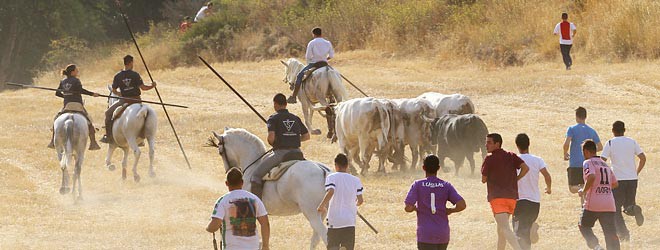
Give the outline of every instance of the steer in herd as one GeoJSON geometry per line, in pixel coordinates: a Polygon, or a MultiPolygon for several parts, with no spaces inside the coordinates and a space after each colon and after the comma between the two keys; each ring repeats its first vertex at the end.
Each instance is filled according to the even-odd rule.
{"type": "MultiPolygon", "coordinates": [[[[349,159],[349,166],[353,160],[360,166],[362,175],[367,174],[369,167],[369,162],[373,153],[377,153],[379,157],[379,172],[385,172],[384,165],[385,161],[395,149],[400,148],[403,142],[403,125],[400,112],[396,103],[392,101],[384,99],[368,98],[358,98],[342,102],[337,105],[334,110],[335,134],[341,150],[349,159]]],[[[394,155],[395,164],[401,164],[402,156],[394,155]]],[[[355,169],[351,166],[351,170],[355,173],[355,169]]]]}
{"type": "MultiPolygon", "coordinates": [[[[420,153],[429,152],[431,146],[429,138],[431,137],[430,125],[433,121],[433,117],[435,117],[435,112],[428,101],[420,98],[412,98],[410,99],[394,99],[393,101],[398,104],[398,107],[400,111],[404,128],[404,134],[403,143],[400,147],[398,152],[403,152],[403,148],[406,144],[410,147],[412,158],[410,169],[416,168],[417,166],[420,153]]],[[[399,163],[405,160],[399,158],[399,163]]],[[[406,170],[403,165],[400,170],[406,170]]],[[[399,157],[400,157],[404,154],[400,153],[399,157]]]]}
{"type": "Polygon", "coordinates": [[[481,151],[482,159],[487,155],[485,144],[485,139],[488,133],[488,130],[485,124],[479,116],[472,114],[460,115],[452,114],[448,114],[436,119],[431,128],[432,136],[432,143],[438,145],[437,155],[443,168],[446,172],[450,171],[444,165],[444,158],[448,157],[454,162],[456,175],[458,175],[459,170],[462,165],[465,158],[467,158],[471,167],[471,174],[474,174],[475,164],[473,157],[474,153],[481,151]]]}

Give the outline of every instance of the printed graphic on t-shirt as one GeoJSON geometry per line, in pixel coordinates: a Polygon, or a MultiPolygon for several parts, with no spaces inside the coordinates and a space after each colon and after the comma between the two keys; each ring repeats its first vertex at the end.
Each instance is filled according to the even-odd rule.
{"type": "Polygon", "coordinates": [[[245,198],[241,198],[228,202],[232,205],[229,209],[230,224],[231,224],[233,229],[231,233],[235,236],[249,237],[256,235],[256,219],[255,208],[253,199],[245,198]]]}
{"type": "Polygon", "coordinates": [[[297,135],[296,133],[292,132],[292,129],[296,121],[294,120],[287,119],[282,121],[287,131],[284,133],[282,134],[285,135],[289,136],[293,135],[297,135]]]}

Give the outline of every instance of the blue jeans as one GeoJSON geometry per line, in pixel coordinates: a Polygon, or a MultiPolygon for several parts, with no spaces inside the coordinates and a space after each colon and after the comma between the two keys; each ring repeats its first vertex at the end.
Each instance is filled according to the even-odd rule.
{"type": "Polygon", "coordinates": [[[302,78],[304,77],[304,72],[313,67],[314,65],[314,63],[310,63],[302,69],[301,72],[298,73],[296,80],[295,86],[298,87],[300,86],[302,82],[302,78]]]}

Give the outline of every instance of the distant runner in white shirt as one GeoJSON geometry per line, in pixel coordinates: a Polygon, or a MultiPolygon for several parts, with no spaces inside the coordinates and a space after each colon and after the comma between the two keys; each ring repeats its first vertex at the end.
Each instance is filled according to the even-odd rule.
{"type": "Polygon", "coordinates": [[[317,27],[312,30],[312,33],[314,38],[308,43],[305,56],[307,63],[309,64],[302,69],[297,76],[295,85],[294,90],[292,94],[287,100],[288,103],[296,103],[296,97],[299,91],[303,76],[304,76],[304,72],[313,67],[319,68],[327,65],[327,61],[334,57],[334,50],[331,42],[327,40],[322,37],[322,32],[321,28],[317,27]]]}
{"type": "Polygon", "coordinates": [[[572,65],[572,59],[570,55],[570,51],[573,43],[573,39],[577,32],[575,24],[571,23],[567,21],[568,17],[568,13],[562,13],[562,21],[556,25],[553,33],[556,35],[559,35],[559,40],[561,52],[565,66],[566,66],[566,70],[570,70],[572,65]]]}
{"type": "Polygon", "coordinates": [[[617,234],[622,241],[628,241],[630,238],[630,234],[625,224],[622,214],[622,205],[623,207],[623,212],[636,218],[636,221],[639,226],[643,225],[644,219],[641,208],[636,203],[636,191],[638,183],[638,175],[645,166],[646,157],[637,142],[631,138],[624,136],[625,130],[625,124],[621,121],[617,121],[613,123],[612,131],[615,137],[605,143],[601,157],[604,160],[610,159],[613,172],[619,182],[619,186],[613,190],[616,208],[615,219],[615,225],[617,230],[617,234]],[[639,157],[639,164],[636,169],[635,156],[639,157]]]}
{"type": "Polygon", "coordinates": [[[539,181],[539,173],[543,174],[546,186],[545,193],[551,194],[551,176],[547,170],[547,166],[542,158],[529,154],[529,148],[530,142],[529,137],[523,133],[517,135],[515,142],[519,151],[519,156],[529,168],[529,172],[518,181],[518,198],[514,212],[513,219],[514,230],[521,248],[526,250],[531,249],[531,243],[538,241],[538,236],[536,232],[538,230],[538,226],[535,222],[539,215],[541,197],[538,185],[539,181]]]}
{"type": "Polygon", "coordinates": [[[209,15],[213,12],[212,7],[213,7],[213,3],[209,1],[198,11],[194,19],[194,22],[198,22],[200,21],[209,15]]]}
{"type": "Polygon", "coordinates": [[[241,171],[237,168],[233,168],[228,171],[225,183],[230,191],[218,199],[216,203],[209,223],[206,230],[214,234],[215,240],[215,232],[222,227],[222,240],[221,238],[222,249],[231,250],[256,249],[269,250],[269,244],[270,228],[266,209],[261,200],[255,195],[242,189],[243,181],[243,176],[241,171]],[[262,244],[260,249],[256,223],[258,221],[261,227],[261,234],[262,244]]]}
{"type": "Polygon", "coordinates": [[[328,231],[327,235],[328,241],[327,250],[338,249],[343,247],[347,250],[353,250],[355,243],[355,228],[357,211],[357,207],[363,203],[363,187],[360,179],[348,173],[347,174],[348,160],[345,154],[338,154],[335,158],[335,168],[336,172],[327,176],[325,185],[326,193],[317,210],[323,215],[327,212],[327,219],[328,231]]]}

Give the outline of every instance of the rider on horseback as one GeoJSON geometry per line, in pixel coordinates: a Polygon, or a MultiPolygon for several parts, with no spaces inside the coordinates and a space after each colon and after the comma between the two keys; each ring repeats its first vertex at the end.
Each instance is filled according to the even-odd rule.
{"type": "MultiPolygon", "coordinates": [[[[143,81],[139,74],[133,70],[133,58],[131,55],[127,55],[123,58],[125,69],[115,74],[112,86],[112,92],[117,95],[128,98],[140,100],[141,90],[149,90],[157,86],[156,82],[153,82],[151,86],[144,85],[143,81]]],[[[105,123],[106,133],[100,141],[104,143],[114,143],[114,140],[112,136],[113,114],[117,108],[125,104],[139,103],[139,101],[121,99],[106,110],[105,115],[105,123]]]]}
{"type": "Polygon", "coordinates": [[[266,155],[260,165],[254,171],[250,179],[251,185],[251,192],[261,198],[263,190],[263,183],[262,178],[273,168],[283,161],[288,154],[293,153],[302,154],[300,147],[302,141],[310,140],[310,136],[307,129],[299,117],[288,112],[286,98],[284,94],[278,93],[273,100],[276,113],[270,116],[267,122],[268,132],[268,142],[273,148],[273,152],[266,155]]]}
{"type": "Polygon", "coordinates": [[[329,65],[326,63],[330,59],[334,57],[334,51],[331,42],[327,40],[322,37],[322,32],[321,28],[317,27],[312,30],[312,32],[314,39],[308,43],[305,56],[308,64],[298,73],[293,93],[287,100],[288,103],[296,103],[296,98],[301,86],[303,77],[308,69],[314,68],[318,68],[329,65]]]}
{"type": "MultiPolygon", "coordinates": [[[[61,81],[55,96],[63,98],[63,103],[64,105],[60,112],[55,116],[55,119],[65,112],[74,112],[79,113],[86,117],[88,122],[90,143],[89,150],[98,150],[100,148],[95,139],[95,129],[83,104],[82,94],[91,95],[98,98],[99,94],[87,90],[83,88],[81,82],[77,77],[79,73],[77,66],[73,64],[69,64],[61,73],[67,77],[61,81]]],[[[52,137],[48,148],[55,148],[54,143],[54,128],[52,137]]]]}

